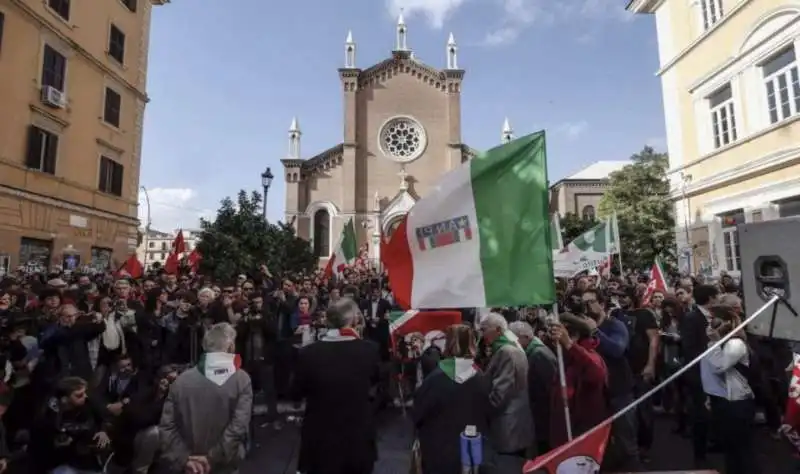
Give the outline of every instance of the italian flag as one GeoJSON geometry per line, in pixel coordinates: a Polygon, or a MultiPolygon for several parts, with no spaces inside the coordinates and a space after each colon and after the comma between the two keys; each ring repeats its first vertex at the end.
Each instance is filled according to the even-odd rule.
{"type": "Polygon", "coordinates": [[[350,218],[344,227],[334,252],[328,261],[325,270],[325,276],[329,278],[333,276],[340,276],[348,265],[352,265],[356,259],[358,250],[357,246],[355,228],[352,218],[350,218]]]}
{"type": "Polygon", "coordinates": [[[641,305],[645,307],[649,305],[652,296],[656,291],[667,292],[666,275],[663,269],[660,259],[656,257],[650,273],[651,273],[649,282],[642,299],[641,305]]]}
{"type": "Polygon", "coordinates": [[[390,334],[405,335],[417,332],[424,334],[434,330],[443,331],[451,325],[461,323],[462,318],[460,311],[426,311],[411,310],[407,311],[391,311],[389,315],[390,334]]]}
{"type": "Polygon", "coordinates": [[[563,238],[560,225],[560,216],[558,213],[554,213],[551,218],[550,224],[551,242],[551,247],[554,252],[559,252],[564,248],[563,238]]]}
{"type": "Polygon", "coordinates": [[[396,301],[405,308],[480,307],[550,304],[555,301],[546,158],[545,135],[542,131],[515,140],[483,153],[442,177],[433,191],[418,202],[400,223],[381,253],[381,257],[387,270],[396,301]]]}

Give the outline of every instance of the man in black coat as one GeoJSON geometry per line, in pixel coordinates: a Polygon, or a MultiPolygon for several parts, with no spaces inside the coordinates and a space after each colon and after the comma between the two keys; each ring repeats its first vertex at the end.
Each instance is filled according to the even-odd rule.
{"type": "MultiPolygon", "coordinates": [[[[709,340],[706,331],[711,317],[708,308],[716,303],[719,296],[719,291],[717,287],[712,285],[699,285],[694,288],[693,293],[695,306],[692,310],[685,314],[679,322],[683,360],[687,363],[695,359],[707,349],[709,340]]],[[[706,460],[708,437],[709,414],[706,404],[706,395],[703,389],[701,378],[700,364],[696,364],[684,375],[690,401],[690,418],[692,426],[693,450],[696,468],[706,468],[706,460]]]]}
{"type": "Polygon", "coordinates": [[[382,360],[389,361],[390,345],[389,314],[391,310],[391,303],[387,300],[381,297],[381,291],[379,287],[373,286],[370,293],[370,297],[361,303],[361,310],[366,321],[365,336],[379,345],[382,360]]]}
{"type": "Polygon", "coordinates": [[[298,471],[316,474],[371,474],[377,456],[376,431],[373,408],[370,398],[371,389],[378,379],[380,368],[380,357],[377,345],[371,341],[360,339],[353,327],[360,315],[357,305],[348,298],[343,298],[330,306],[326,312],[328,330],[320,341],[301,349],[297,363],[292,393],[294,400],[306,400],[306,409],[302,427],[298,471]]]}

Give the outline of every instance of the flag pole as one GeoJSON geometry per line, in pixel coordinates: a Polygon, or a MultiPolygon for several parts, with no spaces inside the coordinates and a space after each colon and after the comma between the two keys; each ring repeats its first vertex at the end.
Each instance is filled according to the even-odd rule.
{"type": "MultiPolygon", "coordinates": [[[[556,352],[560,387],[562,400],[564,405],[564,413],[567,437],[568,441],[572,441],[573,437],[571,423],[571,418],[568,400],[569,402],[566,380],[563,350],[560,344],[556,344],[556,352]]],[[[550,319],[549,323],[558,323],[558,304],[554,302],[552,309],[553,315],[550,319]]]]}
{"type": "MultiPolygon", "coordinates": [[[[701,354],[678,370],[675,373],[616,413],[579,436],[573,440],[577,443],[587,438],[608,424],[624,416],[659,391],[680,377],[716,349],[720,347],[759,316],[775,304],[781,301],[781,296],[775,295],[765,303],[765,304],[719,340],[709,347],[701,354]]],[[[570,447],[570,443],[566,443],[550,451],[542,461],[542,463],[548,463],[565,452],[570,447]]]]}

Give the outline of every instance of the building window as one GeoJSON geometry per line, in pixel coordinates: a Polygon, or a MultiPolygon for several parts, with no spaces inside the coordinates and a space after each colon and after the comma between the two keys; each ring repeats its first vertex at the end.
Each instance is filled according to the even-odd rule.
{"type": "Polygon", "coordinates": [[[582,216],[583,220],[587,220],[591,221],[595,220],[595,210],[594,206],[588,205],[583,208],[582,212],[582,216]]]}
{"type": "Polygon", "coordinates": [[[120,124],[121,100],[121,94],[106,86],[105,92],[104,113],[103,117],[105,122],[118,128],[120,124]]]}
{"type": "Polygon", "coordinates": [[[25,267],[26,271],[30,273],[39,272],[46,272],[50,269],[50,264],[52,248],[52,241],[22,237],[20,241],[20,265],[25,267]]]}
{"type": "Polygon", "coordinates": [[[122,194],[124,167],[115,161],[105,156],[101,156],[100,163],[100,171],[98,189],[103,192],[117,196],[121,196],[122,194]]]}
{"type": "Polygon", "coordinates": [[[26,164],[27,168],[50,174],[55,174],[59,137],[50,132],[31,125],[28,131],[28,141],[26,153],[26,164]]]}
{"type": "Polygon", "coordinates": [[[318,209],[313,216],[313,247],[314,255],[318,257],[326,257],[330,256],[330,213],[325,209],[318,209]]]}
{"type": "Polygon", "coordinates": [[[137,0],[123,0],[123,4],[132,12],[136,12],[137,8],[137,0]]]}
{"type": "Polygon", "coordinates": [[[69,20],[70,12],[70,0],[48,0],[46,5],[56,13],[65,20],[69,20]]]}
{"type": "Polygon", "coordinates": [[[714,145],[715,149],[729,144],[737,139],[737,133],[734,104],[731,85],[729,83],[708,97],[708,101],[711,117],[714,145]]]}
{"type": "Polygon", "coordinates": [[[739,210],[722,216],[721,215],[723,238],[723,244],[725,259],[725,270],[730,271],[740,271],[741,267],[741,257],[738,234],[738,225],[746,222],[743,210],[739,210]]]}
{"type": "Polygon", "coordinates": [[[11,259],[10,255],[4,254],[0,254],[0,277],[3,277],[9,273],[11,265],[11,259]]]}
{"type": "Polygon", "coordinates": [[[66,57],[47,44],[44,47],[41,83],[43,87],[52,87],[62,92],[66,91],[65,90],[66,57]]]}
{"type": "Polygon", "coordinates": [[[800,74],[794,45],[777,54],[761,65],[766,88],[768,110],[770,123],[775,123],[800,113],[800,74]]]}
{"type": "Polygon", "coordinates": [[[124,63],[125,45],[125,34],[116,26],[112,24],[110,28],[108,48],[108,54],[122,65],[124,63]]]}
{"type": "Polygon", "coordinates": [[[800,197],[794,197],[778,202],[778,209],[780,218],[789,217],[800,216],[800,197]]]}
{"type": "Polygon", "coordinates": [[[148,248],[152,249],[155,248],[155,243],[153,242],[149,242],[148,244],[148,248]]]}
{"type": "Polygon", "coordinates": [[[704,30],[708,30],[721,19],[723,15],[722,0],[700,0],[700,5],[704,30]]]}

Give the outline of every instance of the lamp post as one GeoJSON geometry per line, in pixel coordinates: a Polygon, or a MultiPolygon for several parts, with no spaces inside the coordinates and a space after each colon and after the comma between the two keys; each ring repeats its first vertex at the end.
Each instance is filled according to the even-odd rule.
{"type": "Polygon", "coordinates": [[[687,189],[692,179],[691,174],[687,174],[681,173],[681,189],[684,208],[685,206],[684,215],[684,227],[687,256],[687,268],[690,275],[692,271],[692,262],[693,254],[690,240],[689,219],[689,214],[691,211],[687,194],[687,189]]]}
{"type": "Polygon", "coordinates": [[[142,265],[143,265],[144,269],[147,269],[148,257],[148,247],[149,233],[151,229],[151,209],[149,195],[148,191],[144,185],[140,187],[144,194],[147,208],[147,218],[145,226],[145,232],[143,240],[144,249],[144,253],[142,265]]]}
{"type": "Polygon", "coordinates": [[[263,191],[263,216],[266,222],[267,219],[267,200],[268,192],[274,177],[269,166],[265,170],[261,175],[263,191]]]}

